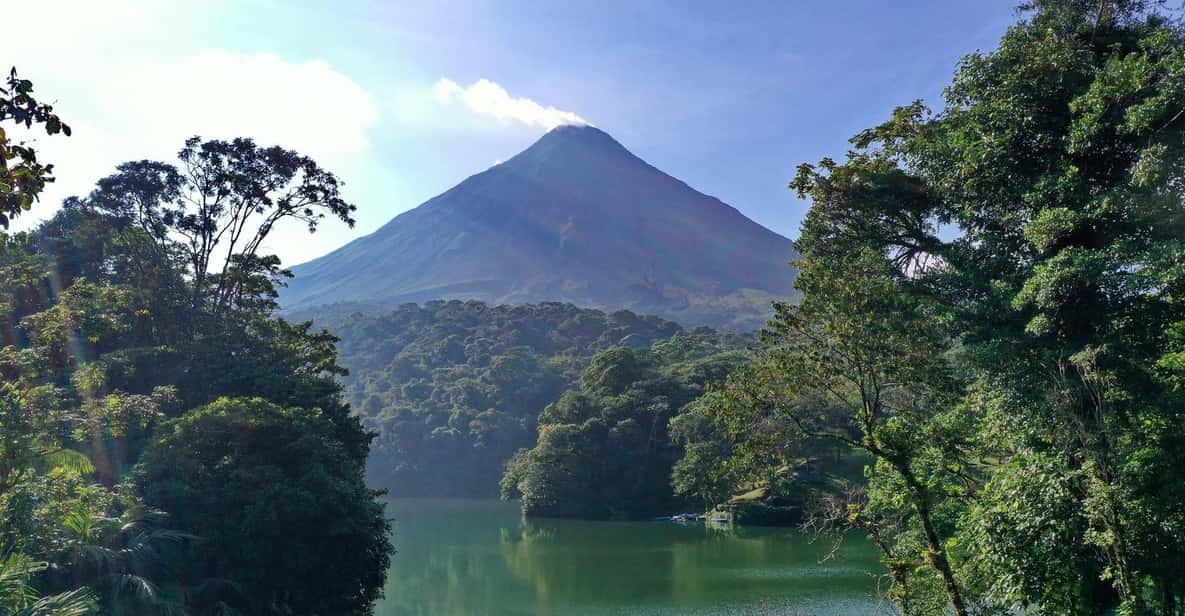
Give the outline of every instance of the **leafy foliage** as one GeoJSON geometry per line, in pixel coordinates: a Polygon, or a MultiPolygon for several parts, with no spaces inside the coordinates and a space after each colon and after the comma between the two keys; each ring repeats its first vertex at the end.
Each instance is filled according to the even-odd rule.
{"type": "MultiPolygon", "coordinates": [[[[100,180],[95,189],[81,205],[111,216],[118,224],[140,232],[156,258],[172,253],[185,261],[191,272],[194,303],[205,300],[217,314],[249,302],[276,298],[275,289],[266,283],[288,273],[279,269],[278,259],[258,252],[276,225],[290,219],[303,223],[311,234],[326,216],[333,216],[353,227],[355,207],[340,198],[340,180],[308,157],[277,146],[259,147],[251,139],[207,140],[192,136],[178,154],[180,166],[147,160],[121,164],[114,175],[100,180]]],[[[265,301],[259,308],[270,309],[275,306],[265,301]]]]}
{"type": "MultiPolygon", "coordinates": [[[[945,353],[947,340],[940,323],[896,287],[890,274],[891,260],[879,253],[858,251],[820,261],[809,239],[798,242],[803,255],[797,284],[804,296],[799,306],[781,305],[762,336],[765,348],[714,397],[699,401],[700,411],[725,437],[731,453],[725,468],[751,479],[764,475],[767,485],[778,485],[789,472],[804,467],[818,445],[829,442],[864,454],[871,463],[865,472],[865,489],[831,512],[811,512],[811,516],[833,516],[826,524],[862,528],[877,538],[892,579],[891,595],[910,610],[943,609],[948,601],[960,615],[970,613],[947,544],[952,528],[943,514],[949,502],[976,488],[978,480],[966,439],[975,420],[957,403],[959,390],[945,353]]],[[[807,484],[800,487],[837,493],[836,486],[807,484]]]]}
{"type": "Polygon", "coordinates": [[[596,355],[580,377],[579,387],[568,391],[540,415],[536,446],[515,454],[502,481],[503,497],[521,497],[524,514],[558,517],[627,518],[666,512],[684,503],[672,491],[670,480],[673,465],[683,454],[681,444],[670,437],[669,424],[712,383],[720,382],[743,357],[742,349],[746,338],[718,334],[705,327],[657,342],[647,349],[613,348],[596,355]]]}
{"type": "MultiPolygon", "coordinates": [[[[23,142],[14,141],[0,125],[0,227],[8,228],[10,220],[24,211],[30,209],[47,183],[53,182],[53,165],[39,163],[35,148],[23,142]]],[[[20,78],[14,66],[6,78],[4,87],[0,87],[0,123],[11,121],[14,125],[30,128],[35,124],[42,125],[47,135],[71,134],[71,128],[54,113],[52,105],[38,101],[33,95],[33,83],[27,79],[20,78]]]]}
{"type": "Polygon", "coordinates": [[[94,600],[85,588],[50,596],[43,596],[27,583],[34,576],[44,571],[48,565],[42,562],[36,562],[21,554],[10,554],[0,562],[0,612],[17,616],[81,616],[92,613],[94,608],[94,600]]]}
{"type": "Polygon", "coordinates": [[[318,409],[284,408],[261,399],[223,398],[163,425],[142,458],[135,478],[146,502],[171,512],[176,525],[202,538],[200,542],[187,544],[176,557],[177,573],[192,586],[205,579],[228,578],[235,584],[213,587],[193,600],[199,610],[210,610],[224,603],[244,613],[307,613],[340,614],[365,613],[380,593],[389,561],[390,546],[381,505],[362,483],[359,461],[338,445],[337,426],[318,409]]]}

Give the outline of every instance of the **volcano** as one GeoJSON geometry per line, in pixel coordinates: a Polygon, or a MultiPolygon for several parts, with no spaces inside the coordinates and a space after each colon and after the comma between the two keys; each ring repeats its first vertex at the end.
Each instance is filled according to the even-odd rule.
{"type": "Polygon", "coordinates": [[[497,305],[558,301],[607,310],[624,309],[666,317],[686,325],[708,325],[747,329],[760,326],[771,312],[771,299],[793,299],[794,272],[788,263],[796,257],[791,241],[753,221],[720,200],[702,193],[640,159],[602,130],[589,126],[563,126],[553,129],[515,157],[472,176],[442,194],[398,216],[373,233],[353,241],[331,253],[293,268],[295,278],[280,297],[285,311],[303,311],[330,304],[354,304],[376,308],[441,299],[476,299],[497,305]]]}

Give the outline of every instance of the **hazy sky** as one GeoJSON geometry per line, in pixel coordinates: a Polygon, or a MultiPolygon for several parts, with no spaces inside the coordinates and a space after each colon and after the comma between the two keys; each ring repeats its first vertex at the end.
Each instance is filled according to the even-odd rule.
{"type": "Polygon", "coordinates": [[[327,223],[315,237],[295,228],[284,231],[269,246],[290,265],[323,254],[528,146],[555,123],[582,119],[604,129],[641,157],[786,236],[795,237],[806,206],[785,187],[798,163],[843,154],[850,135],[887,117],[893,107],[920,97],[935,104],[962,54],[991,47],[1015,17],[1013,0],[807,0],[707,2],[650,1],[438,0],[318,2],[234,0],[34,2],[40,15],[23,17],[0,38],[0,65],[16,65],[74,128],[73,138],[39,138],[43,158],[57,164],[59,178],[32,215],[19,218],[18,230],[48,215],[64,196],[83,193],[121,161],[145,158],[170,160],[186,136],[246,137],[307,152],[347,182],[346,196],[359,207],[357,228],[327,223]]]}

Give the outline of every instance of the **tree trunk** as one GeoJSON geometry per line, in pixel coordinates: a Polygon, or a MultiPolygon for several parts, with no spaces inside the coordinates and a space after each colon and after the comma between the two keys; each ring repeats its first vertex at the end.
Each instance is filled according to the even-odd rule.
{"type": "Polygon", "coordinates": [[[943,544],[933,524],[928,491],[917,481],[908,465],[898,460],[892,460],[893,467],[900,473],[909,489],[914,509],[921,521],[929,550],[931,554],[930,563],[940,574],[956,616],[968,616],[969,612],[964,602],[960,589],[951,569],[943,544]]]}
{"type": "Polygon", "coordinates": [[[127,436],[115,436],[113,439],[114,452],[113,459],[113,474],[117,477],[122,477],[126,467],[129,464],[127,436]]]}
{"type": "Polygon", "coordinates": [[[102,485],[109,488],[114,487],[115,483],[115,475],[103,436],[101,428],[93,423],[90,427],[91,445],[91,456],[93,465],[95,469],[97,478],[102,485]]]}
{"type": "Polygon", "coordinates": [[[915,496],[914,501],[914,507],[921,520],[929,549],[932,554],[931,565],[939,572],[947,591],[948,597],[954,609],[956,616],[968,616],[969,613],[965,605],[957,582],[954,577],[943,546],[932,523],[930,507],[915,496]]]}

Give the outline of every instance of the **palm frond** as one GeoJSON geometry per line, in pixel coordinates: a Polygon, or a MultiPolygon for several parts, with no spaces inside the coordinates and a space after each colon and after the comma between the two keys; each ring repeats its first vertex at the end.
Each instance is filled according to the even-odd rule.
{"type": "Polygon", "coordinates": [[[13,616],[83,616],[97,611],[97,605],[93,594],[89,588],[83,587],[63,593],[41,598],[31,605],[15,612],[13,616]]]}
{"type": "Polygon", "coordinates": [[[93,593],[89,588],[83,587],[52,596],[42,597],[28,583],[29,578],[47,569],[46,563],[33,560],[22,554],[10,554],[0,559],[0,613],[16,616],[80,616],[94,612],[97,608],[93,593]]]}
{"type": "Polygon", "coordinates": [[[82,475],[89,475],[95,471],[93,464],[87,455],[75,450],[64,448],[56,449],[43,449],[41,453],[42,462],[49,469],[64,469],[82,475]]]}
{"type": "Polygon", "coordinates": [[[135,606],[135,613],[178,614],[187,614],[187,608],[184,601],[184,593],[179,592],[174,588],[162,587],[143,576],[132,574],[123,574],[114,576],[115,580],[111,585],[116,590],[112,600],[116,605],[135,606]]]}
{"type": "Polygon", "coordinates": [[[117,576],[118,581],[116,585],[117,593],[121,595],[128,593],[140,602],[149,603],[155,603],[158,599],[160,595],[158,588],[153,583],[143,576],[131,574],[122,574],[117,576]]]}
{"type": "Polygon", "coordinates": [[[39,596],[34,589],[27,584],[27,580],[47,567],[46,563],[34,561],[22,554],[11,554],[0,560],[0,612],[8,613],[27,606],[35,602],[39,596]]]}

